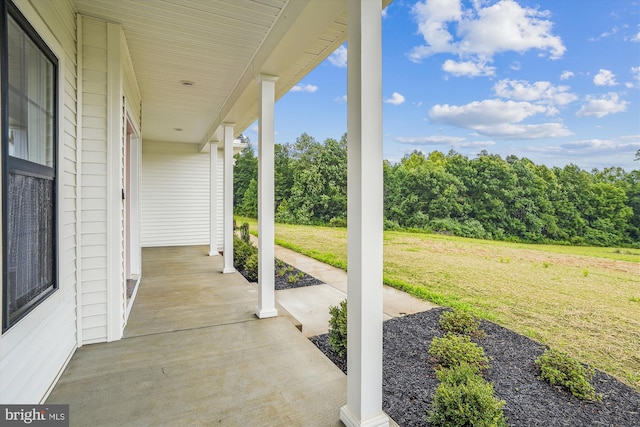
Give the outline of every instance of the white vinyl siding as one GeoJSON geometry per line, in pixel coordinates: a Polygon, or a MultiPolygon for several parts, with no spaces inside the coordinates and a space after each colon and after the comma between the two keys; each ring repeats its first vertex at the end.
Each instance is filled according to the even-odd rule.
{"type": "Polygon", "coordinates": [[[0,398],[2,403],[38,403],[44,400],[76,348],[76,264],[78,251],[76,218],[77,208],[76,174],[78,174],[76,144],[76,27],[75,14],[70,3],[65,1],[54,2],[15,0],[16,4],[44,40],[59,58],[59,71],[64,80],[58,82],[61,101],[59,114],[58,169],[58,277],[59,289],[0,337],[0,398]]]}
{"type": "Polygon", "coordinates": [[[143,141],[141,201],[141,217],[142,247],[162,246],[209,245],[209,162],[209,153],[200,153],[196,144],[178,144],[161,142],[143,141]]]}
{"type": "Polygon", "coordinates": [[[82,264],[82,335],[83,343],[88,343],[105,341],[107,334],[107,169],[107,24],[99,20],[83,17],[82,30],[82,76],[83,80],[82,131],[83,136],[82,147],[82,264]]]}

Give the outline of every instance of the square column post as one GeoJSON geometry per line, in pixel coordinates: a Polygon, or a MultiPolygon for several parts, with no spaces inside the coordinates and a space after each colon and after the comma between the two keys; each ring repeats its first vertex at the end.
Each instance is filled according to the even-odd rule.
{"type": "Polygon", "coordinates": [[[382,410],[382,309],[383,227],[383,166],[382,133],[382,67],[381,0],[348,0],[348,89],[347,93],[348,119],[348,292],[347,404],[341,408],[340,417],[346,426],[389,426],[389,420],[382,410]]]}
{"type": "Polygon", "coordinates": [[[274,119],[275,85],[277,77],[264,75],[260,75],[257,79],[260,86],[259,91],[258,140],[258,242],[259,258],[258,265],[259,271],[258,275],[259,299],[256,314],[259,318],[275,317],[278,313],[275,307],[275,284],[274,277],[275,263],[274,259],[275,253],[274,245],[275,241],[274,223],[275,219],[275,212],[274,133],[274,119]]]}
{"type": "Polygon", "coordinates": [[[224,264],[223,273],[232,273],[236,271],[233,265],[233,181],[233,151],[234,129],[234,123],[223,123],[224,137],[224,227],[224,264]]]}
{"type": "Polygon", "coordinates": [[[209,144],[210,148],[210,245],[209,256],[218,256],[219,254],[217,243],[217,208],[218,200],[217,181],[218,180],[217,173],[217,163],[218,159],[217,154],[218,148],[218,144],[213,142],[209,144]]]}

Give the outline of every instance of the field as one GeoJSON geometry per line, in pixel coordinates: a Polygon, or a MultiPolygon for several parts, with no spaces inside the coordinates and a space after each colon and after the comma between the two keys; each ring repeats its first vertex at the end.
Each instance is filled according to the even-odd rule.
{"type": "MultiPolygon", "coordinates": [[[[384,237],[384,277],[385,283],[444,306],[469,308],[485,318],[542,343],[567,352],[578,359],[610,374],[640,391],[640,250],[617,248],[603,248],[521,244],[470,239],[439,235],[386,231],[384,237]]],[[[346,229],[276,224],[276,243],[340,267],[346,267],[346,229]]],[[[239,218],[238,223],[248,221],[256,232],[256,221],[239,218]]]]}

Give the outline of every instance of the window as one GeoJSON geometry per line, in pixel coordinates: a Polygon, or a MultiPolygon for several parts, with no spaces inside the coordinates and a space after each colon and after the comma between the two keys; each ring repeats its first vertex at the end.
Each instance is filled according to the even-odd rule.
{"type": "Polygon", "coordinates": [[[57,289],[56,205],[57,89],[57,59],[31,26],[11,2],[1,1],[2,43],[1,48],[2,140],[3,296],[3,332],[12,326],[57,289]]]}

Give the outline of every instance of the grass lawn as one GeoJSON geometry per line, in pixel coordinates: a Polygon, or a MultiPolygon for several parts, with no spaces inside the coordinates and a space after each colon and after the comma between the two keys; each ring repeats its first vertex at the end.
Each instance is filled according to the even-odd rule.
{"type": "MultiPolygon", "coordinates": [[[[526,244],[488,241],[439,235],[388,231],[384,235],[384,283],[444,306],[470,308],[481,316],[519,333],[566,352],[581,361],[609,373],[640,391],[640,250],[526,244]]],[[[346,228],[337,228],[276,224],[276,243],[342,268],[346,267],[346,228]]],[[[256,220],[237,218],[238,223],[249,222],[252,230],[257,231],[256,220]]]]}

